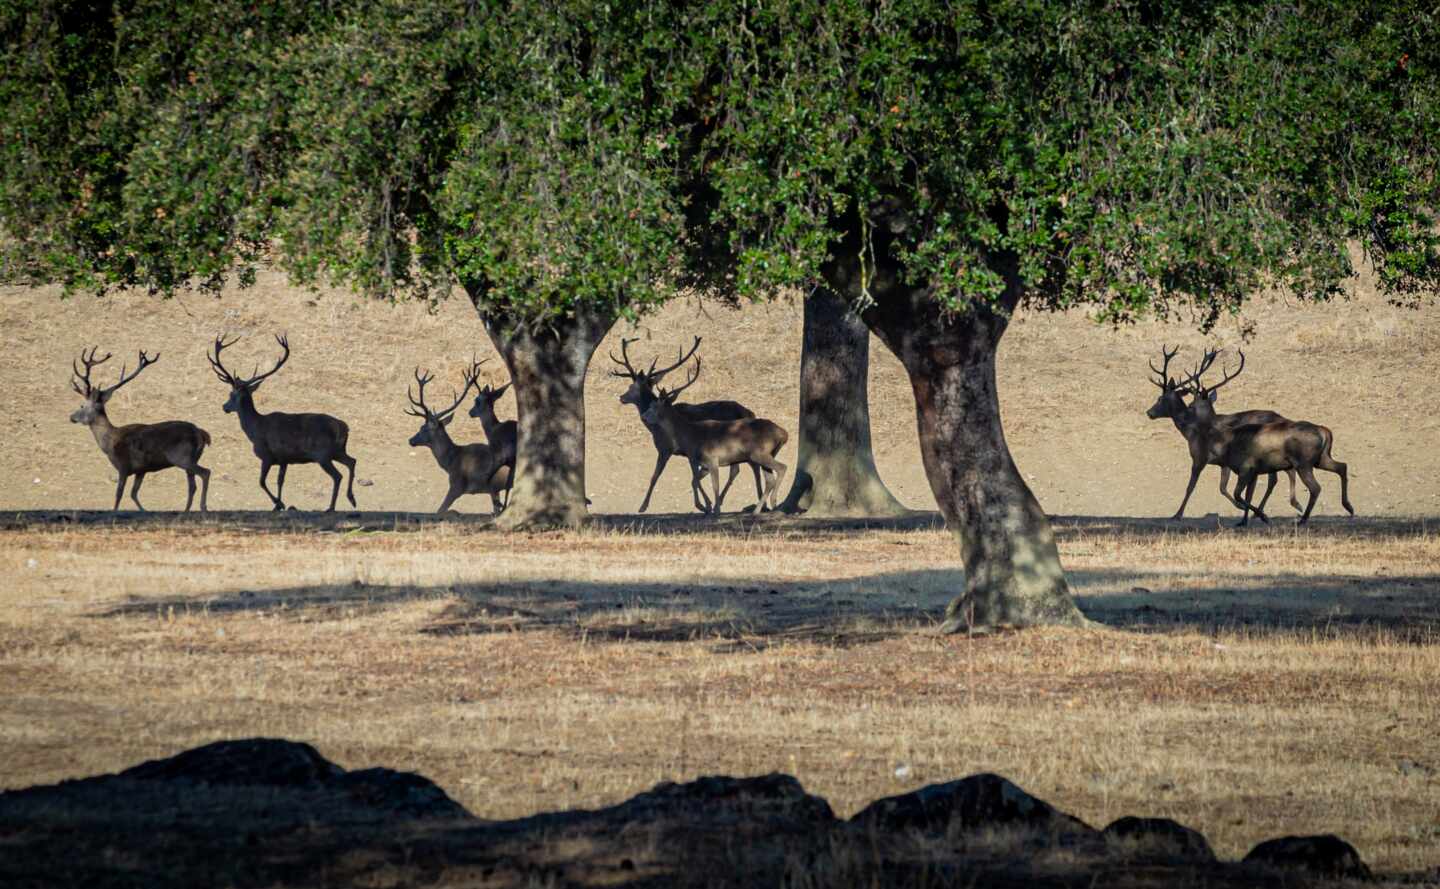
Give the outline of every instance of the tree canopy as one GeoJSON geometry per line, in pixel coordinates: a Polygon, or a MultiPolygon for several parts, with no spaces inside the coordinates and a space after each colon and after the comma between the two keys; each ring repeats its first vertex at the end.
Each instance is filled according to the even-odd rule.
{"type": "Polygon", "coordinates": [[[997,297],[1006,286],[992,259],[1014,254],[1029,303],[1049,307],[1093,305],[1103,319],[1124,320],[1189,303],[1207,324],[1257,291],[1273,285],[1312,299],[1329,297],[1352,272],[1347,243],[1360,242],[1393,295],[1434,289],[1438,281],[1436,153],[1440,146],[1436,11],[1410,3],[972,2],[843,2],[757,5],[714,21],[718,54],[732,54],[709,98],[708,113],[724,119],[709,135],[719,211],[736,241],[742,290],[814,282],[839,229],[858,228],[870,251],[869,227],[888,224],[906,277],[951,307],[997,297]]]}
{"type": "Polygon", "coordinates": [[[1111,320],[1195,303],[1207,323],[1266,286],[1324,298],[1352,271],[1346,245],[1358,240],[1396,296],[1436,287],[1437,13],[1421,4],[1326,2],[866,2],[558,3],[377,0],[272,4],[212,0],[183,4],[89,2],[12,3],[4,9],[0,197],[6,279],[59,280],[76,287],[216,285],[239,264],[273,259],[302,281],[321,277],[371,293],[431,293],[457,283],[477,284],[494,303],[538,321],[586,300],[630,312],[663,299],[700,252],[728,254],[703,282],[712,292],[766,299],[781,286],[813,287],[843,228],[892,227],[906,272],[954,308],[1004,288],[990,258],[1013,251],[1032,303],[1058,307],[1090,303],[1111,320]]]}

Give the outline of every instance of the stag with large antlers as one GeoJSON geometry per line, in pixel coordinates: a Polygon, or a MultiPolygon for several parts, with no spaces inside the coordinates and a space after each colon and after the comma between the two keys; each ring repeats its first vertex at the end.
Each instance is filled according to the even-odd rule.
{"type": "MultiPolygon", "coordinates": [[[[1189,435],[1181,424],[1188,407],[1183,397],[1196,394],[1189,386],[1180,384],[1173,376],[1168,376],[1169,365],[1180,349],[1167,349],[1162,346],[1162,366],[1158,368],[1150,361],[1150,367],[1155,376],[1150,380],[1162,390],[1157,400],[1147,412],[1149,419],[1171,418],[1176,427],[1186,438],[1192,460],[1191,473],[1183,499],[1173,518],[1178,519],[1182,517],[1200,474],[1206,465],[1221,465],[1220,494],[1238,508],[1242,507],[1240,500],[1228,488],[1232,471],[1220,461],[1220,444],[1210,440],[1210,435],[1222,439],[1241,426],[1280,421],[1286,419],[1275,411],[1255,410],[1226,414],[1216,414],[1208,435],[1189,435]]],[[[1296,496],[1296,475],[1294,470],[1287,470],[1290,486],[1290,503],[1298,512],[1301,508],[1296,496]]],[[[1270,473],[1268,485],[1261,502],[1262,508],[1277,484],[1276,473],[1270,473]]],[[[1210,367],[1219,352],[1206,352],[1201,362],[1200,374],[1210,367]]],[[[1223,383],[1207,389],[1212,408],[1215,398],[1215,391],[1223,383]]]]}
{"type": "Polygon", "coordinates": [[[217,377],[232,388],[224,407],[225,413],[238,413],[241,426],[261,462],[260,485],[273,502],[276,511],[285,509],[282,497],[288,465],[316,463],[333,479],[332,496],[327,511],[334,511],[342,476],[334,464],[341,463],[349,469],[349,481],[346,493],[351,506],[357,505],[353,491],[356,461],[347,453],[349,429],[346,423],[329,415],[314,413],[292,414],[278,412],[262,415],[254,405],[253,394],[262,382],[283,367],[290,355],[288,340],[282,335],[275,338],[283,354],[269,371],[246,378],[230,373],[221,362],[221,352],[239,340],[224,341],[223,337],[215,338],[213,355],[207,356],[217,377]],[[272,494],[266,483],[271,466],[279,466],[276,492],[272,494]]]}
{"type": "MultiPolygon", "coordinates": [[[[507,491],[515,470],[518,438],[518,422],[513,420],[500,421],[494,406],[510,387],[511,383],[495,388],[488,383],[480,388],[477,375],[475,383],[477,395],[468,415],[480,420],[493,456],[497,472],[501,466],[506,468],[505,486],[507,491]]],[[[477,374],[480,366],[488,359],[484,359],[471,367],[477,374]]]]}
{"type": "Polygon", "coordinates": [[[412,406],[405,412],[422,420],[422,427],[408,442],[413,447],[428,446],[442,469],[449,475],[449,489],[437,512],[444,514],[459,497],[468,494],[485,493],[491,496],[493,514],[497,515],[505,508],[500,495],[510,490],[513,469],[505,464],[493,447],[477,443],[459,446],[451,439],[446,428],[453,418],[453,414],[474,386],[478,385],[480,362],[474,362],[464,375],[464,387],[448,407],[435,411],[425,404],[424,388],[434,377],[417,369],[414,376],[418,384],[418,395],[407,393],[412,406]]]}
{"type": "Polygon", "coordinates": [[[1348,499],[1348,473],[1346,464],[1334,460],[1331,454],[1334,434],[1326,427],[1303,421],[1278,420],[1235,427],[1222,435],[1215,432],[1214,391],[1240,375],[1245,365],[1244,352],[1239,352],[1240,362],[1234,373],[1223,370],[1223,380],[1207,387],[1201,378],[1213,363],[1219,352],[1207,352],[1195,371],[1187,377],[1184,386],[1194,392],[1192,403],[1179,420],[1188,440],[1193,434],[1205,440],[1219,463],[1237,475],[1235,495],[1243,514],[1238,526],[1246,526],[1252,511],[1263,521],[1269,522],[1262,505],[1253,505],[1254,488],[1260,473],[1294,470],[1311,494],[1298,524],[1307,522],[1321,490],[1312,470],[1321,468],[1341,476],[1341,503],[1351,516],[1355,513],[1348,499]]]}
{"type": "Polygon", "coordinates": [[[697,357],[694,371],[685,384],[670,391],[660,389],[643,417],[646,423],[660,426],[675,444],[677,451],[688,456],[692,467],[692,477],[699,478],[703,469],[711,477],[714,494],[712,514],[720,514],[725,493],[719,483],[719,466],[731,466],[731,481],[740,463],[749,463],[766,472],[767,484],[761,492],[757,512],[775,508],[777,491],[787,467],[774,458],[788,440],[788,432],[770,420],[758,418],[731,420],[690,420],[677,409],[676,398],[697,380],[700,373],[700,363],[697,357]]]}
{"type": "MultiPolygon", "coordinates": [[[[652,437],[657,454],[656,464],[639,512],[644,513],[648,508],[655,486],[671,458],[678,454],[689,458],[693,456],[681,450],[678,443],[662,425],[647,418],[650,409],[657,399],[657,386],[663,377],[686,363],[697,352],[702,338],[696,337],[688,352],[681,352],[677,361],[664,367],[657,367],[658,359],[652,360],[650,368],[642,370],[634,367],[628,355],[628,347],[636,338],[622,339],[620,359],[611,353],[610,358],[621,369],[610,372],[612,376],[631,380],[631,385],[620,397],[621,404],[634,404],[652,437]]],[[[673,404],[674,409],[682,418],[691,422],[710,421],[735,421],[755,418],[754,412],[733,401],[711,401],[695,404],[673,404]]],[[[691,459],[692,475],[691,479],[692,499],[697,510],[709,512],[711,502],[701,486],[696,463],[691,459]]],[[[757,497],[763,497],[760,466],[753,465],[757,497]]],[[[725,486],[727,492],[739,468],[733,468],[725,486]]]]}
{"type": "Polygon", "coordinates": [[[91,380],[92,369],[110,359],[111,354],[96,359],[96,347],[87,352],[82,351],[79,364],[72,362],[72,387],[86,402],[70,416],[70,422],[88,425],[100,447],[115,468],[118,476],[113,509],[118,510],[126,480],[133,475],[134,481],[130,496],[138,509],[145,510],[137,496],[146,474],[172,467],[184,469],[187,477],[187,493],[186,512],[190,511],[195,494],[197,474],[202,482],[200,510],[207,511],[210,470],[200,465],[198,460],[212,439],[206,431],[191,423],[183,421],[168,421],[150,424],[113,425],[107,414],[107,403],[113,394],[158,360],[159,354],[151,356],[141,350],[136,370],[128,375],[124,366],[118,381],[110,387],[95,386],[91,380]]]}

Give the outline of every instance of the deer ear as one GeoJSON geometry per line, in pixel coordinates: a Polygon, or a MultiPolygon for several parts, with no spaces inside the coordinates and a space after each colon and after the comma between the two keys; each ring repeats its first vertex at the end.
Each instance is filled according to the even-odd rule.
{"type": "Polygon", "coordinates": [[[1168,381],[1168,388],[1173,389],[1178,389],[1178,384],[1176,378],[1170,377],[1168,381]]]}
{"type": "Polygon", "coordinates": [[[441,419],[440,422],[442,426],[448,426],[454,418],[452,414],[441,419]]]}
{"type": "Polygon", "coordinates": [[[1218,391],[1212,390],[1206,394],[1206,398],[1213,404],[1217,399],[1218,391]]]}

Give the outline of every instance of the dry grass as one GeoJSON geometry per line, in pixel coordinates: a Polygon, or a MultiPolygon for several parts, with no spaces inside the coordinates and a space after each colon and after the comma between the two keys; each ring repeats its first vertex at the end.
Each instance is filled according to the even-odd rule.
{"type": "Polygon", "coordinates": [[[220,737],[275,735],[308,741],[347,768],[378,764],[425,773],[482,818],[615,803],[657,782],[710,773],[791,772],[847,816],[872,798],[983,770],[996,771],[1095,825],[1126,814],[1170,816],[1204,831],[1222,857],[1240,857],[1258,840],[1285,833],[1340,832],[1377,868],[1398,873],[1440,868],[1440,723],[1435,704],[1440,668],[1440,536],[1416,523],[1323,523],[1312,531],[1247,534],[1146,522],[1060,521],[1063,554],[1084,608],[1108,627],[966,639],[924,634],[956,583],[954,542],[929,526],[854,531],[798,521],[638,532],[616,523],[577,533],[505,537],[460,525],[399,522],[390,530],[285,531],[221,518],[210,523],[8,530],[0,541],[0,788],[108,771],[220,737]]]}
{"type": "MultiPolygon", "coordinates": [[[[304,292],[267,273],[253,290],[164,301],[140,295],[60,300],[55,289],[0,288],[0,326],[7,348],[0,370],[0,436],[25,445],[0,451],[0,508],[109,508],[113,494],[112,470],[88,433],[66,421],[78,403],[67,382],[69,362],[84,345],[97,343],[123,360],[140,348],[162,352],[162,362],[117,395],[111,411],[117,422],[189,418],[215,436],[204,462],[215,470],[211,506],[223,509],[264,509],[270,504],[255,482],[259,467],[233,416],[221,412],[226,393],[203,356],[218,331],[246,335],[232,350],[237,366],[274,360],[273,332],[288,331],[295,354],[256,397],[261,410],[328,411],[349,422],[359,477],[374,483],[356,490],[363,509],[430,510],[444,497],[445,479],[428,452],[405,446],[417,425],[404,414],[406,385],[415,364],[433,369],[440,392],[457,383],[471,354],[490,358],[488,382],[504,379],[500,363],[468,302],[451,298],[432,315],[422,306],[367,303],[341,292],[304,292]]],[[[1221,392],[1221,411],[1263,407],[1332,427],[1336,456],[1352,467],[1352,501],[1363,516],[1440,515],[1440,389],[1426,381],[1440,377],[1440,312],[1397,309],[1378,299],[1368,279],[1360,277],[1352,300],[1321,307],[1288,306],[1280,299],[1261,299],[1207,338],[1182,324],[1146,323],[1118,331],[1097,327],[1079,313],[1020,315],[1001,347],[999,373],[1007,436],[1018,464],[1048,511],[1063,515],[1170,515],[1181,500],[1189,462],[1184,442],[1168,421],[1146,421],[1143,411],[1155,400],[1146,365],[1162,342],[1183,343],[1182,362],[1193,362],[1203,343],[1236,346],[1242,324],[1254,324],[1245,374],[1221,392]]],[[[802,307],[785,301],[739,311],[682,301],[645,320],[636,357],[670,356],[693,335],[703,335],[704,374],[686,398],[734,398],[795,432],[802,307]]],[[[627,513],[637,508],[654,464],[654,451],[634,409],[616,401],[625,387],[608,376],[610,353],[630,331],[618,324],[591,364],[588,392],[588,482],[596,513],[627,513]]],[[[920,463],[911,389],[895,359],[873,342],[871,405],[877,467],[903,503],[923,510],[935,504],[920,463]]],[[[330,482],[318,468],[300,467],[290,474],[287,498],[304,509],[327,503],[330,482]]],[[[146,504],[155,509],[183,508],[184,480],[172,470],[146,482],[146,504]]],[[[655,511],[690,509],[684,473],[676,462],[656,488],[655,511]]],[[[1190,515],[1232,511],[1217,493],[1212,469],[1191,499],[1190,515]]],[[[1319,515],[1339,513],[1335,477],[1322,472],[1319,515]]],[[[481,440],[479,422],[461,415],[451,428],[458,441],[481,440]]],[[[466,497],[457,506],[471,513],[489,509],[487,498],[466,497]]],[[[502,417],[514,416],[509,395],[498,406],[502,417]]],[[[791,463],[795,443],[779,456],[791,463]]]]}

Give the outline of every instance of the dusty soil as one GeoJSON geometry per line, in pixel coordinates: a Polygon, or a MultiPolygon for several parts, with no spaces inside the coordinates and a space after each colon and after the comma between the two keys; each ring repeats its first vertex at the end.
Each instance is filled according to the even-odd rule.
{"type": "MultiPolygon", "coordinates": [[[[142,295],[60,298],[57,289],[0,289],[0,325],[7,346],[0,364],[0,434],[18,445],[0,452],[0,509],[108,508],[114,493],[112,470],[87,431],[66,421],[79,402],[69,387],[69,363],[86,344],[114,352],[110,373],[141,348],[162,353],[162,360],[116,396],[110,412],[116,423],[180,418],[195,421],[215,437],[204,461],[215,471],[212,507],[257,510],[270,504],[256,483],[258,464],[234,417],[220,411],[227,393],[204,359],[211,340],[221,330],[246,337],[229,352],[246,369],[279,355],[270,334],[289,331],[291,361],[256,396],[260,410],[325,411],[347,420],[363,486],[356,489],[361,509],[424,511],[439,506],[446,480],[428,452],[406,446],[418,424],[404,413],[406,385],[416,364],[434,370],[438,392],[449,391],[472,354],[490,358],[489,381],[504,380],[503,368],[467,301],[457,296],[429,313],[423,305],[367,303],[342,293],[298,291],[271,274],[250,291],[162,300],[142,295]]],[[[1220,410],[1267,408],[1332,427],[1336,457],[1352,467],[1352,501],[1362,516],[1440,515],[1440,388],[1440,312],[1388,306],[1363,277],[1355,281],[1352,300],[1304,308],[1265,298],[1206,338],[1182,323],[1147,323],[1117,331],[1092,324],[1082,313],[1020,315],[1001,347],[1000,381],[1007,434],[1018,464],[1048,511],[1063,515],[1169,516],[1179,504],[1190,464],[1183,440],[1168,421],[1148,421],[1143,414],[1156,395],[1145,364],[1165,341],[1185,345],[1179,361],[1193,363],[1203,345],[1240,346],[1242,328],[1253,329],[1245,374],[1221,391],[1220,410]]],[[[795,431],[801,306],[783,301],[737,311],[695,302],[677,303],[643,322],[637,357],[669,356],[696,335],[703,336],[704,376],[686,397],[736,399],[795,431]]],[[[639,507],[655,453],[634,408],[617,403],[623,388],[606,356],[629,331],[617,326],[591,367],[587,418],[589,487],[596,513],[627,513],[639,507]]],[[[934,504],[920,463],[910,388],[898,363],[875,341],[870,388],[876,459],[882,476],[905,505],[926,510],[934,504]]],[[[297,507],[315,508],[328,502],[329,481],[317,467],[297,467],[288,481],[297,507]]],[[[176,469],[147,480],[143,500],[152,509],[173,509],[184,504],[184,477],[176,469]]],[[[688,510],[686,473],[676,460],[660,481],[652,510],[688,510]]],[[[1218,470],[1209,469],[1188,508],[1191,515],[1233,510],[1217,493],[1218,470]]],[[[1321,472],[1320,514],[1340,513],[1336,477],[1321,472]]],[[[479,423],[461,414],[451,429],[460,442],[484,438],[479,423]]],[[[489,511],[488,498],[471,496],[457,504],[464,511],[489,511]]],[[[743,484],[732,502],[737,508],[753,499],[743,484]]],[[[500,403],[501,416],[513,416],[513,398],[500,403]]],[[[795,443],[779,456],[793,464],[795,443]]]]}

